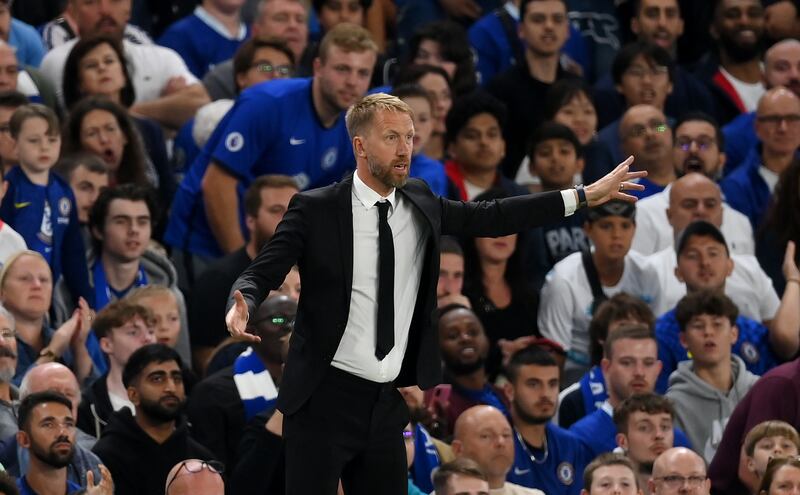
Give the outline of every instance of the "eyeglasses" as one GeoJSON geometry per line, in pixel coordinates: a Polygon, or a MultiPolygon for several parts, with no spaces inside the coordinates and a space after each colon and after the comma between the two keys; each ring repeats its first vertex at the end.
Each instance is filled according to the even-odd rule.
{"type": "Polygon", "coordinates": [[[712,146],[716,144],[716,139],[706,136],[701,136],[697,138],[693,138],[682,136],[677,138],[675,144],[677,148],[687,152],[691,149],[692,144],[696,144],[697,148],[701,151],[706,151],[712,146]]]}
{"type": "Polygon", "coordinates": [[[170,480],[166,487],[165,493],[168,494],[171,486],[175,480],[179,477],[181,470],[185,469],[188,473],[193,474],[201,472],[203,469],[207,468],[210,472],[221,475],[224,473],[224,464],[218,461],[212,460],[207,461],[191,460],[185,460],[180,464],[179,468],[175,471],[175,475],[170,480]]]}
{"type": "Polygon", "coordinates": [[[643,67],[641,66],[633,66],[628,68],[625,72],[626,75],[636,78],[641,79],[648,75],[654,78],[665,75],[669,73],[668,67],[664,66],[643,67]]]}
{"type": "Polygon", "coordinates": [[[295,323],[295,319],[293,316],[285,315],[268,315],[263,318],[256,320],[250,324],[252,325],[256,325],[264,323],[268,323],[278,327],[288,327],[293,328],[295,323]]]}
{"type": "Polygon", "coordinates": [[[268,73],[274,73],[280,76],[286,77],[291,76],[292,72],[292,67],[288,65],[274,65],[270,63],[254,63],[250,68],[256,68],[259,72],[268,73]]]}
{"type": "Polygon", "coordinates": [[[686,477],[679,475],[668,475],[661,477],[655,477],[654,480],[663,482],[669,489],[678,489],[682,487],[686,484],[690,487],[699,487],[707,478],[707,476],[694,475],[686,477]]]}
{"type": "Polygon", "coordinates": [[[763,115],[757,117],[757,121],[761,123],[773,125],[779,125],[780,123],[785,121],[787,125],[792,125],[797,124],[800,120],[800,114],[789,114],[785,115],[763,115]]]}
{"type": "Polygon", "coordinates": [[[649,130],[655,133],[662,133],[666,132],[670,129],[665,122],[660,120],[655,120],[648,123],[648,125],[637,124],[632,126],[628,131],[627,136],[637,138],[645,136],[648,130],[649,130]]]}

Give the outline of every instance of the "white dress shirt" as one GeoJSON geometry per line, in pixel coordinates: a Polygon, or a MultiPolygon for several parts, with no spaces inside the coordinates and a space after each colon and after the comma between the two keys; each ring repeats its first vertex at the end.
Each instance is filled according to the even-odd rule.
{"type": "Polygon", "coordinates": [[[381,383],[392,381],[399,375],[408,340],[409,329],[417,298],[426,246],[430,230],[424,217],[408,199],[394,190],[385,198],[367,186],[354,172],[352,192],[353,232],[353,274],[351,298],[347,324],[341,341],[332,361],[333,366],[370,381],[381,383]],[[375,356],[378,304],[377,299],[379,279],[378,261],[379,249],[378,210],[374,203],[387,199],[391,205],[388,216],[394,242],[395,273],[394,288],[394,347],[380,362],[375,356]]]}
{"type": "MultiPolygon", "coordinates": [[[[351,297],[347,325],[331,364],[337,368],[370,381],[381,383],[392,381],[399,375],[408,342],[409,329],[417,299],[428,238],[431,234],[430,227],[423,215],[403,194],[398,194],[394,188],[387,197],[382,197],[363,182],[357,173],[353,173],[352,194],[353,230],[353,273],[351,297]],[[381,361],[375,355],[377,326],[378,262],[379,247],[378,212],[375,202],[386,200],[391,204],[388,219],[394,242],[395,271],[394,288],[394,347],[381,361]]],[[[572,215],[577,205],[572,189],[562,192],[566,216],[572,215]]]]}

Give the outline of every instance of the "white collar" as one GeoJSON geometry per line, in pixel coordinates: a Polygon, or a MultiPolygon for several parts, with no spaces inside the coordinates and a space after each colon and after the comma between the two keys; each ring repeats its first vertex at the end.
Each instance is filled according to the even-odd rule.
{"type": "Polygon", "coordinates": [[[205,23],[212,29],[226,39],[241,41],[245,39],[247,35],[247,29],[244,23],[240,22],[238,35],[234,36],[231,36],[227,29],[222,24],[219,20],[214,17],[205,9],[201,6],[198,6],[193,12],[195,16],[205,23]]]}
{"type": "Polygon", "coordinates": [[[360,178],[357,170],[353,174],[353,192],[355,196],[366,210],[370,210],[377,202],[387,200],[390,204],[392,209],[396,208],[396,188],[392,188],[391,192],[386,197],[382,196],[365,184],[360,178]]]}

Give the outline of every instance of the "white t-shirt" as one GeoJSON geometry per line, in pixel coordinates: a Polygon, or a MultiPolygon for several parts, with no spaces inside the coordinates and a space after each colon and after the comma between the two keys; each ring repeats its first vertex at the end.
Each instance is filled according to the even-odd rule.
{"type": "MultiPolygon", "coordinates": [[[[769,277],[763,270],[754,256],[733,254],[734,270],[725,282],[725,293],[737,306],[741,315],[760,322],[773,319],[780,304],[780,300],[769,277]]],[[[677,257],[674,248],[670,247],[648,257],[647,260],[659,275],[661,289],[660,296],[654,306],[656,317],[674,308],[678,302],[686,293],[686,285],[678,280],[675,274],[675,269],[677,265],[677,257]]]]}
{"type": "Polygon", "coordinates": [[[720,73],[724,76],[733,87],[737,93],[745,107],[747,112],[754,112],[758,105],[760,99],[766,91],[762,82],[754,83],[747,83],[736,78],[721,66],[719,68],[720,73]]]}
{"type": "MultiPolygon", "coordinates": [[[[125,39],[123,45],[136,96],[135,102],[141,102],[154,100],[160,97],[162,90],[171,78],[182,76],[188,85],[197,83],[198,79],[191,73],[183,60],[174,50],[157,45],[145,45],[133,43],[125,39]]],[[[62,81],[65,62],[73,46],[77,43],[78,39],[73,39],[47,53],[42,62],[40,69],[43,74],[54,85],[60,98],[62,94],[62,81]]]]}
{"type": "Polygon", "coordinates": [[[8,225],[0,221],[0,271],[9,258],[17,252],[28,249],[23,237],[8,225]]]}
{"type": "MultiPolygon", "coordinates": [[[[669,206],[670,183],[664,191],[638,201],[636,205],[636,230],[632,245],[632,249],[644,255],[651,255],[674,245],[674,236],[673,229],[668,220],[666,211],[669,206]]],[[[747,217],[723,202],[722,224],[720,229],[728,243],[732,253],[754,255],[755,249],[752,227],[747,217]]]]}
{"type": "MultiPolygon", "coordinates": [[[[593,299],[591,288],[583,266],[582,253],[578,252],[568,256],[556,264],[548,274],[541,292],[538,320],[538,326],[542,335],[557,342],[570,352],[584,354],[588,357],[589,349],[589,337],[588,330],[591,319],[590,313],[593,299]]],[[[623,275],[618,284],[612,287],[602,287],[608,298],[622,291],[641,299],[649,305],[658,298],[659,280],[654,268],[647,262],[645,257],[634,251],[629,251],[625,258],[625,265],[623,275]]]]}

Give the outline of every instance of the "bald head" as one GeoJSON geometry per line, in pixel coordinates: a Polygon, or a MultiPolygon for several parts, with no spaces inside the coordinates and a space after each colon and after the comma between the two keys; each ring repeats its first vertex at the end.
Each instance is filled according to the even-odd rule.
{"type": "Polygon", "coordinates": [[[662,166],[672,168],[671,158],[672,136],[667,120],[663,112],[652,105],[641,104],[630,107],[624,114],[620,123],[619,132],[622,149],[625,155],[633,155],[638,166],[651,170],[655,166],[662,166]]]}
{"type": "Polygon", "coordinates": [[[657,457],[653,466],[652,477],[649,483],[651,493],[658,495],[676,492],[675,488],[667,486],[669,478],[684,478],[684,486],[687,484],[694,489],[693,493],[699,495],[708,495],[710,491],[710,481],[707,477],[707,468],[705,460],[692,450],[682,447],[676,447],[667,450],[657,457]]]}
{"type": "Polygon", "coordinates": [[[297,302],[291,297],[280,294],[276,294],[267,298],[258,308],[248,324],[248,330],[261,338],[261,342],[254,345],[254,349],[267,361],[277,363],[282,362],[281,351],[284,344],[287,340],[292,329],[297,311],[297,302]]]}
{"type": "Polygon", "coordinates": [[[0,91],[16,91],[17,87],[18,65],[18,61],[13,47],[0,39],[0,91]]]}
{"type": "Polygon", "coordinates": [[[765,84],[767,88],[772,88],[783,86],[789,89],[800,98],[800,42],[796,39],[786,39],[775,44],[765,53],[764,62],[764,74],[765,84]]]}
{"type": "Polygon", "coordinates": [[[81,400],[81,394],[78,382],[73,372],[67,367],[59,363],[46,363],[30,368],[23,378],[20,387],[20,400],[31,394],[46,391],[52,391],[60,393],[68,398],[72,404],[72,413],[74,418],[77,419],[77,412],[79,404],[81,400]]]}
{"type": "Polygon", "coordinates": [[[667,213],[668,220],[676,235],[683,231],[692,221],[704,220],[720,228],[722,223],[722,204],[720,188],[716,183],[701,173],[694,172],[687,174],[673,182],[670,192],[667,213]]]}
{"type": "Polygon", "coordinates": [[[208,465],[201,460],[197,459],[190,459],[176,464],[170,471],[166,479],[165,491],[165,495],[193,495],[197,494],[212,495],[224,495],[225,491],[224,483],[220,474],[209,469],[208,465]]]}
{"type": "Polygon", "coordinates": [[[497,409],[491,406],[482,405],[469,408],[461,414],[455,423],[454,430],[453,452],[458,457],[467,457],[477,462],[486,473],[489,479],[490,488],[497,488],[501,486],[513,463],[514,457],[514,446],[511,426],[505,416],[497,409]]]}

